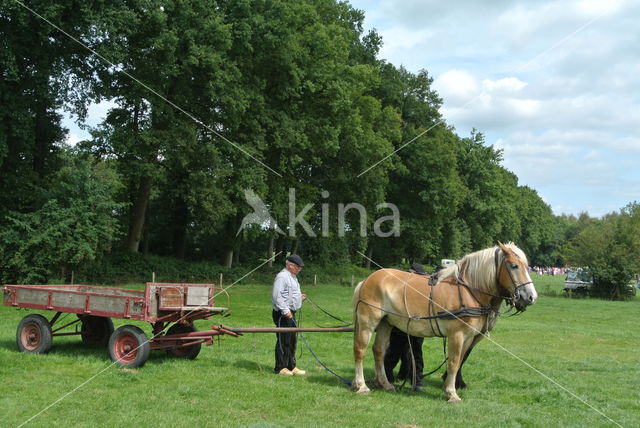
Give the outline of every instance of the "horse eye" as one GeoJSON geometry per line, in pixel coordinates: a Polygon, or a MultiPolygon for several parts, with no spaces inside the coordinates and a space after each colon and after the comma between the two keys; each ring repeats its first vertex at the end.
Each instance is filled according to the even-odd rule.
{"type": "Polygon", "coordinates": [[[515,270],[516,270],[520,267],[516,264],[515,264],[511,266],[513,267],[512,268],[515,270]]]}

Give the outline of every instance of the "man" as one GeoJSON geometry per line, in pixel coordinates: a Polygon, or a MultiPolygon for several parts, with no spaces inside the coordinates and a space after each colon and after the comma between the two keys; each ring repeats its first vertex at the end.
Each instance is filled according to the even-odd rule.
{"type": "MultiPolygon", "coordinates": [[[[422,381],[422,374],[424,365],[423,361],[422,346],[425,338],[411,336],[394,327],[391,333],[389,345],[385,353],[384,362],[385,370],[388,380],[393,383],[395,379],[393,371],[399,360],[401,363],[397,378],[411,380],[413,390],[419,392],[423,392],[422,381]]],[[[410,266],[409,272],[420,275],[426,275],[423,266],[417,263],[415,263],[410,266]]]]}
{"type": "MultiPolygon", "coordinates": [[[[302,270],[304,263],[300,256],[296,255],[287,256],[285,267],[275,278],[272,291],[272,317],[276,327],[297,327],[295,316],[296,311],[302,307],[302,301],[306,299],[306,295],[301,293],[300,286],[296,276],[302,270]]],[[[303,375],[307,372],[296,367],[295,355],[297,342],[297,333],[276,333],[277,339],[275,350],[275,366],[274,370],[276,374],[288,376],[297,375],[303,375]]]]}
{"type": "Polygon", "coordinates": [[[384,361],[385,370],[388,380],[393,383],[396,377],[393,373],[393,371],[399,360],[401,362],[397,377],[398,380],[408,380],[412,382],[412,389],[417,392],[423,392],[423,378],[422,374],[424,365],[423,361],[422,346],[425,338],[411,336],[394,327],[391,333],[389,345],[386,351],[384,361]]]}

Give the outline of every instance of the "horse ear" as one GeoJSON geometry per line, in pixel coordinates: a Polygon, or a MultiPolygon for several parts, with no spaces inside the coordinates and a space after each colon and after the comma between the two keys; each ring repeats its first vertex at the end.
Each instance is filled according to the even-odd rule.
{"type": "Polygon", "coordinates": [[[499,247],[505,254],[509,252],[509,248],[502,243],[503,242],[498,241],[498,245],[499,247]]]}

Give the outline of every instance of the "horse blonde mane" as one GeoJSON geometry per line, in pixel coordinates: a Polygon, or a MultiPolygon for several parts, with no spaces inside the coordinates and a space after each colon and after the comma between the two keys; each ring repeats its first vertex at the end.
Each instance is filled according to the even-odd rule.
{"type": "MultiPolygon", "coordinates": [[[[466,255],[455,264],[444,269],[438,273],[438,283],[448,277],[452,276],[462,279],[473,286],[490,292],[496,290],[497,277],[496,266],[500,266],[504,259],[504,252],[498,251],[498,259],[496,264],[495,256],[498,246],[494,246],[486,249],[477,251],[466,255]]],[[[504,245],[513,251],[523,262],[528,267],[528,262],[525,253],[512,242],[504,245]]]]}

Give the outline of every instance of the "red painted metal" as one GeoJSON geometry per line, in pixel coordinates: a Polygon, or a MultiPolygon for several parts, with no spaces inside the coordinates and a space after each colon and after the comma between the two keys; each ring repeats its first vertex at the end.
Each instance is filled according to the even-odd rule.
{"type": "Polygon", "coordinates": [[[138,342],[136,338],[132,335],[128,334],[120,334],[116,339],[114,343],[114,354],[119,362],[123,365],[128,365],[132,363],[135,359],[137,355],[138,342]]]}
{"type": "MultiPolygon", "coordinates": [[[[52,333],[55,333],[71,325],[73,325],[78,323],[82,320],[78,319],[76,319],[62,326],[55,328],[57,329],[52,330],[52,333]]],[[[55,322],[54,320],[50,321],[50,325],[53,326],[55,322]]],[[[79,332],[77,333],[72,333],[75,334],[80,334],[79,332]]],[[[61,313],[59,312],[56,314],[58,315],[61,313]]],[[[56,319],[58,318],[54,317],[55,320],[58,320],[56,319]]],[[[61,335],[63,334],[58,334],[61,335]]]]}
{"type": "Polygon", "coordinates": [[[29,351],[33,351],[37,349],[40,345],[42,339],[39,327],[34,323],[26,324],[21,332],[20,338],[23,345],[25,349],[29,351]]]}

